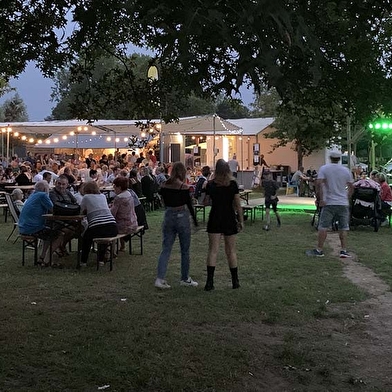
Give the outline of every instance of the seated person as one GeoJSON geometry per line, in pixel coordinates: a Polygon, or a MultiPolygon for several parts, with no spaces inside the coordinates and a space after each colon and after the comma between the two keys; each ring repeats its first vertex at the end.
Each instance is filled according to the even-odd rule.
{"type": "Polygon", "coordinates": [[[135,192],[138,197],[142,197],[143,193],[142,192],[142,186],[140,181],[138,178],[138,174],[136,169],[132,169],[129,174],[129,187],[135,192]]]}
{"type": "Polygon", "coordinates": [[[201,175],[198,180],[196,184],[195,191],[195,197],[197,200],[198,204],[203,204],[204,202],[205,197],[206,193],[206,184],[207,186],[208,177],[211,175],[211,171],[209,166],[205,166],[203,167],[202,168],[201,175]]]}
{"type": "Polygon", "coordinates": [[[390,187],[386,180],[386,176],[382,173],[377,173],[376,178],[380,185],[381,210],[382,216],[381,226],[388,226],[387,213],[390,211],[392,203],[392,192],[390,187]]]}
{"type": "MultiPolygon", "coordinates": [[[[68,178],[65,174],[61,174],[56,180],[54,189],[50,190],[49,195],[51,201],[54,205],[57,201],[64,202],[70,204],[78,204],[77,200],[71,192],[67,189],[69,184],[68,182],[68,178]]],[[[57,222],[54,227],[54,228],[63,232],[62,242],[59,247],[57,253],[59,257],[67,256],[66,244],[79,234],[77,230],[79,226],[77,222],[67,222],[69,227],[65,228],[60,222],[57,222]]]]}
{"type": "Polygon", "coordinates": [[[293,175],[291,181],[292,185],[297,185],[297,192],[298,196],[303,196],[307,185],[308,178],[304,173],[304,168],[302,165],[293,175]]]}
{"type": "MultiPolygon", "coordinates": [[[[123,234],[130,234],[136,230],[138,226],[137,216],[136,216],[133,198],[128,190],[129,183],[128,178],[124,177],[117,177],[113,182],[113,186],[116,196],[114,199],[110,210],[117,223],[118,233],[123,234]]],[[[125,245],[126,237],[120,239],[120,251],[124,251],[125,245]]]]}
{"type": "MultiPolygon", "coordinates": [[[[88,181],[83,185],[82,192],[83,196],[81,204],[81,211],[87,215],[87,228],[83,235],[83,239],[81,259],[81,265],[82,267],[87,265],[88,258],[92,244],[94,238],[100,238],[115,237],[118,233],[117,225],[115,219],[111,213],[107,203],[106,196],[100,192],[98,184],[94,181],[88,181]]],[[[107,246],[103,244],[99,244],[97,254],[98,262],[103,265],[107,246]]]]}
{"type": "Polygon", "coordinates": [[[27,173],[28,171],[28,167],[26,166],[21,166],[20,169],[20,174],[15,178],[15,182],[19,185],[21,186],[24,185],[29,185],[31,184],[31,180],[27,173]]]}
{"type": "Polygon", "coordinates": [[[20,215],[20,211],[21,212],[24,205],[23,199],[24,195],[22,190],[18,188],[15,188],[12,193],[13,203],[15,207],[15,209],[18,215],[20,215]]]}
{"type": "Polygon", "coordinates": [[[52,251],[55,252],[60,245],[62,240],[62,233],[46,226],[43,214],[46,214],[52,211],[53,204],[49,197],[49,184],[45,181],[38,181],[34,186],[35,191],[26,201],[20,215],[18,225],[20,234],[23,235],[35,236],[38,238],[43,240],[43,244],[41,256],[39,258],[38,264],[42,266],[49,266],[51,258],[50,252],[48,250],[52,241],[52,251]]]}

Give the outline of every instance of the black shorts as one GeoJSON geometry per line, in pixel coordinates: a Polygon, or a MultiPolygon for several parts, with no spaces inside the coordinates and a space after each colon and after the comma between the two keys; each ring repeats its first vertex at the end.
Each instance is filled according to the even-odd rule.
{"type": "Polygon", "coordinates": [[[272,208],[275,213],[277,209],[277,204],[279,200],[277,197],[276,198],[272,200],[270,199],[266,199],[265,202],[265,208],[268,209],[272,208]]]}

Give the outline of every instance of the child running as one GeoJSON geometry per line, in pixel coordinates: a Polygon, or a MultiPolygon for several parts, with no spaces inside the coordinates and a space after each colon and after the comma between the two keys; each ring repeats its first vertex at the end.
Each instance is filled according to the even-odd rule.
{"type": "Polygon", "coordinates": [[[262,186],[264,189],[265,202],[266,214],[266,225],[262,228],[267,231],[268,231],[270,227],[270,220],[271,222],[270,213],[271,206],[277,218],[277,227],[280,227],[281,223],[280,217],[277,211],[277,204],[279,200],[277,196],[276,197],[276,192],[279,188],[279,186],[275,180],[273,180],[272,175],[269,171],[264,171],[264,178],[262,182],[262,186]]]}

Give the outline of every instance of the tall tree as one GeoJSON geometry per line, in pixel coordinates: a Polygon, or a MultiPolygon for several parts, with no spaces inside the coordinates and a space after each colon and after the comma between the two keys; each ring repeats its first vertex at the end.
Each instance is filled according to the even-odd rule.
{"type": "Polygon", "coordinates": [[[19,95],[20,94],[15,94],[12,98],[5,101],[1,108],[3,113],[3,122],[23,122],[28,121],[28,117],[27,110],[26,106],[23,100],[19,95]]]}
{"type": "Polygon", "coordinates": [[[275,88],[268,89],[267,87],[263,87],[259,93],[255,95],[255,100],[251,105],[252,111],[251,113],[252,117],[276,117],[278,114],[278,110],[281,100],[281,99],[275,88]]]}

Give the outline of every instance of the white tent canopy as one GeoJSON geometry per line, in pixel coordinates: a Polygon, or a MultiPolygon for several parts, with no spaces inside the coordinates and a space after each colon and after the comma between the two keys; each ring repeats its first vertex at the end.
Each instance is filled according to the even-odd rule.
{"type": "MultiPolygon", "coordinates": [[[[36,147],[69,148],[128,148],[128,138],[132,135],[138,135],[139,130],[136,126],[136,122],[144,120],[98,120],[91,123],[77,120],[62,121],[25,122],[15,123],[0,123],[0,129],[11,127],[13,132],[36,138],[40,135],[47,135],[47,139],[43,143],[35,144],[36,147]],[[69,135],[72,131],[75,135],[69,135]]],[[[273,123],[274,118],[252,118],[229,120],[224,120],[216,115],[183,117],[176,122],[166,124],[162,123],[162,133],[166,135],[170,134],[195,135],[241,135],[248,136],[257,134],[273,123]]],[[[154,119],[153,122],[159,123],[160,119],[154,119]]]]}

